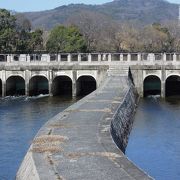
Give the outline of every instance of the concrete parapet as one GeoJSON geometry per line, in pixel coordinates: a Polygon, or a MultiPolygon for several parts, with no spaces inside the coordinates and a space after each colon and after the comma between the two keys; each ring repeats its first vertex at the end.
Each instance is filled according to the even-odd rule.
{"type": "Polygon", "coordinates": [[[17,180],[33,179],[37,180],[41,179],[45,180],[62,179],[103,179],[110,180],[121,179],[132,180],[151,179],[148,175],[141,170],[132,163],[126,157],[118,147],[125,147],[130,129],[132,121],[136,106],[136,94],[132,85],[129,81],[127,77],[116,76],[112,77],[107,77],[103,84],[95,91],[70,107],[47,122],[38,133],[34,140],[21,165],[16,177],[17,180]],[[114,135],[117,134],[120,141],[117,142],[114,135]],[[112,132],[114,141],[112,139],[111,132],[112,132]],[[114,143],[115,140],[116,146],[114,143]]]}

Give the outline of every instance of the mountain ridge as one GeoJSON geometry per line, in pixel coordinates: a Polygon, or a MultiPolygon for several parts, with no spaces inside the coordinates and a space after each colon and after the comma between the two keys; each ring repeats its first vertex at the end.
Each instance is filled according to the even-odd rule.
{"type": "Polygon", "coordinates": [[[74,4],[60,6],[50,10],[41,11],[37,12],[27,12],[22,14],[30,20],[34,28],[42,28],[46,30],[52,29],[55,26],[59,24],[65,24],[71,17],[75,16],[83,11],[83,12],[87,11],[92,13],[96,12],[105,16],[109,18],[118,23],[130,22],[137,23],[145,25],[147,24],[151,24],[155,22],[162,23],[168,21],[174,21],[178,19],[178,4],[172,3],[162,0],[114,0],[114,1],[106,3],[99,5],[74,4]]]}

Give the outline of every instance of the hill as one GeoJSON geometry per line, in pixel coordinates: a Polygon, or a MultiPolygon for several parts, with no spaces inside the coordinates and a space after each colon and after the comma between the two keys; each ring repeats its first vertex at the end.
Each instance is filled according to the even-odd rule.
{"type": "Polygon", "coordinates": [[[65,6],[61,6],[51,10],[42,11],[38,12],[27,12],[23,14],[31,21],[34,28],[40,27],[46,29],[46,30],[50,29],[56,25],[61,24],[66,24],[69,20],[82,13],[88,12],[88,14],[97,14],[97,16],[102,16],[104,20],[106,18],[109,20],[115,21],[119,23],[124,22],[132,22],[138,24],[150,24],[156,22],[160,23],[173,20],[177,20],[178,16],[178,4],[173,4],[163,0],[114,0],[114,1],[100,5],[92,5],[76,4],[72,4],[65,6]]]}

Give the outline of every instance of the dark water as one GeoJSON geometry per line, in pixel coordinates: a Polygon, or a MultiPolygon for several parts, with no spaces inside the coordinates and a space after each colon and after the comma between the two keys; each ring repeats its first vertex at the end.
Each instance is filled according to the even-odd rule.
{"type": "Polygon", "coordinates": [[[176,98],[172,99],[168,99],[168,101],[163,100],[154,98],[148,98],[146,99],[142,99],[139,105],[135,118],[134,126],[130,136],[129,142],[126,151],[126,155],[137,165],[144,170],[151,176],[158,180],[180,180],[180,99],[176,98]]]}
{"type": "Polygon", "coordinates": [[[50,97],[36,97],[28,99],[24,97],[14,98],[10,98],[0,99],[0,180],[9,180],[14,179],[17,171],[24,156],[30,145],[33,138],[41,127],[47,120],[63,110],[76,101],[66,97],[65,98],[55,97],[56,98],[50,97]]]}

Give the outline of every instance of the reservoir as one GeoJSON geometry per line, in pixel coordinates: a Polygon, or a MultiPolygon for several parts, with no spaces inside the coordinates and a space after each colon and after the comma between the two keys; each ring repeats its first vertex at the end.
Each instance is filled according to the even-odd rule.
{"type": "Polygon", "coordinates": [[[128,145],[126,150],[126,154],[130,160],[134,162],[137,166],[146,171],[149,175],[157,180],[180,180],[180,98],[173,98],[164,100],[154,97],[149,98],[141,99],[139,106],[136,113],[133,128],[131,132],[128,145]]]}
{"type": "MultiPolygon", "coordinates": [[[[180,100],[174,99],[163,100],[159,98],[152,97],[150,98],[141,99],[135,117],[135,119],[132,131],[130,135],[129,142],[126,150],[126,154],[130,160],[157,180],[180,180],[180,104],[180,100]]],[[[0,139],[1,148],[0,149],[0,179],[5,180],[9,180],[14,179],[17,171],[34,137],[42,126],[52,117],[65,109],[78,100],[67,97],[62,98],[58,97],[37,96],[32,98],[22,97],[7,97],[0,100],[0,130],[1,134],[0,139]]]]}
{"type": "Polygon", "coordinates": [[[45,124],[45,122],[58,113],[62,111],[75,102],[77,100],[67,97],[62,98],[60,97],[49,97],[40,95],[40,96],[28,98],[26,97],[7,97],[0,100],[0,133],[1,131],[0,140],[0,180],[13,180],[20,165],[34,137],[37,133],[40,128],[45,124]]]}

